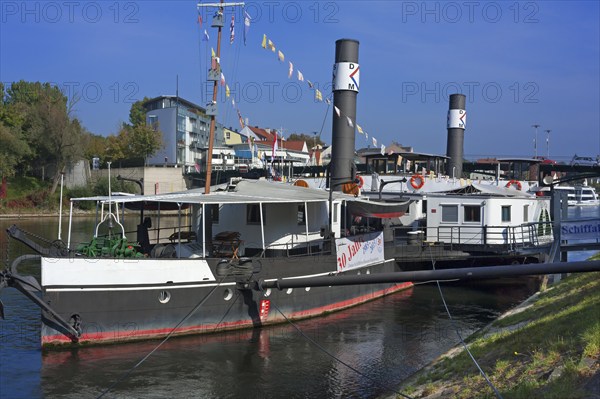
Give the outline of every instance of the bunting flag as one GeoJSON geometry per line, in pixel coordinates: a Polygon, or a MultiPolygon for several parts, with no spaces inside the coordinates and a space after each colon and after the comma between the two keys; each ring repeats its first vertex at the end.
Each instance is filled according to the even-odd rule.
{"type": "Polygon", "coordinates": [[[225,94],[226,92],[226,98],[229,98],[230,96],[230,89],[228,85],[226,84],[225,88],[226,86],[225,94]]]}
{"type": "Polygon", "coordinates": [[[213,56],[212,58],[211,56],[211,69],[216,70],[218,65],[217,60],[217,58],[213,56]]]}
{"type": "Polygon", "coordinates": [[[235,107],[235,101],[233,97],[231,101],[233,107],[235,107]]]}
{"type": "Polygon", "coordinates": [[[214,59],[216,56],[216,52],[215,54],[214,48],[211,47],[211,55],[214,59]]]}
{"type": "Polygon", "coordinates": [[[222,71],[220,77],[220,82],[221,86],[224,86],[225,84],[225,77],[222,71]]]}
{"type": "Polygon", "coordinates": [[[277,149],[278,149],[278,142],[277,131],[275,131],[274,137],[274,141],[272,149],[272,158],[275,158],[277,149]]]}
{"type": "Polygon", "coordinates": [[[235,19],[234,15],[231,16],[230,29],[230,44],[233,44],[235,36],[235,19]]]}
{"type": "Polygon", "coordinates": [[[315,94],[315,99],[319,101],[323,101],[322,94],[318,89],[316,89],[315,94]]]}
{"type": "Polygon", "coordinates": [[[245,127],[243,119],[239,110],[238,108],[237,112],[238,118],[241,128],[241,129],[245,129],[243,128],[245,127]]]}
{"type": "MultiPolygon", "coordinates": [[[[298,81],[307,82],[309,88],[315,90],[315,101],[324,102],[329,106],[332,105],[333,101],[331,95],[327,98],[323,99],[323,93],[309,80],[304,78],[304,76],[300,70],[296,68],[298,81]]],[[[334,111],[338,118],[345,117],[348,126],[356,129],[359,134],[363,134],[365,136],[365,140],[369,141],[369,136],[367,132],[351,118],[349,116],[343,115],[338,107],[334,105],[334,111]]],[[[267,34],[263,34],[263,37],[261,45],[264,49],[269,49],[273,52],[277,52],[277,57],[280,62],[284,62],[285,58],[284,54],[281,50],[277,50],[272,40],[267,38],[267,34]]],[[[250,19],[248,14],[244,11],[245,20],[244,43],[246,39],[246,33],[250,23],[250,19]]],[[[288,72],[288,78],[291,79],[294,72],[294,66],[292,62],[288,61],[289,65],[288,72]]],[[[377,147],[377,141],[375,137],[372,137],[372,142],[375,147],[377,147]]],[[[385,154],[386,147],[382,144],[381,149],[382,154],[385,154]]],[[[273,151],[273,156],[275,156],[276,147],[273,151]]],[[[278,145],[274,142],[274,146],[278,145]]]]}
{"type": "Polygon", "coordinates": [[[247,38],[250,27],[251,19],[249,15],[245,10],[244,12],[244,45],[246,45],[247,38]]]}
{"type": "Polygon", "coordinates": [[[202,25],[202,21],[203,22],[201,14],[198,14],[198,18],[197,21],[201,28],[202,25]]]}
{"type": "Polygon", "coordinates": [[[201,40],[205,41],[209,41],[210,38],[208,33],[206,29],[204,31],[203,39],[201,40]]]}

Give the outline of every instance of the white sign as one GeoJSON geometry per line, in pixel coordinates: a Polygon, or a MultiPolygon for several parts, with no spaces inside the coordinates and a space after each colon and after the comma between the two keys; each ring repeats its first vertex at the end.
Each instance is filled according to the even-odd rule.
{"type": "Polygon", "coordinates": [[[359,87],[360,79],[359,64],[350,62],[342,62],[334,64],[333,69],[333,91],[340,90],[349,90],[359,92],[359,87]]]}
{"type": "Polygon", "coordinates": [[[459,128],[466,129],[466,111],[461,109],[452,109],[448,111],[448,115],[447,128],[459,128]]]}
{"type": "Polygon", "coordinates": [[[350,237],[336,239],[337,255],[337,268],[338,272],[346,271],[373,264],[384,262],[384,251],[383,232],[377,232],[350,237]]]}
{"type": "Polygon", "coordinates": [[[561,240],[579,240],[600,239],[600,221],[597,219],[591,219],[593,220],[563,221],[561,224],[561,240]]]}

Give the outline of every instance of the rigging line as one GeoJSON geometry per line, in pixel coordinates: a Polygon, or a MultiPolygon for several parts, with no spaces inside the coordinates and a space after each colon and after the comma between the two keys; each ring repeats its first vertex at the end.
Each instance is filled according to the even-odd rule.
{"type": "MultiPolygon", "coordinates": [[[[318,139],[321,140],[321,135],[323,131],[325,123],[326,123],[329,110],[331,106],[331,104],[328,104],[327,107],[326,112],[323,118],[323,122],[322,123],[321,128],[317,136],[318,139]]],[[[301,174],[303,174],[306,168],[306,165],[304,165],[300,173],[301,174]]],[[[316,162],[316,156],[315,152],[313,152],[313,156],[315,160],[315,164],[316,162]]],[[[317,166],[316,164],[313,166],[317,166]]]]}
{"type": "Polygon", "coordinates": [[[345,366],[359,375],[369,380],[373,383],[385,389],[403,397],[409,399],[413,399],[413,398],[400,392],[389,386],[382,383],[376,381],[371,377],[361,372],[349,364],[337,357],[317,342],[307,335],[291,320],[283,313],[275,303],[271,300],[270,304],[274,307],[291,326],[298,331],[300,335],[311,343],[328,356],[345,366]]]}
{"type": "Polygon", "coordinates": [[[204,99],[203,84],[202,74],[204,69],[203,68],[202,63],[203,59],[202,54],[202,47],[206,47],[207,49],[208,43],[207,46],[203,46],[203,36],[202,27],[199,23],[199,27],[198,44],[199,42],[198,49],[199,66],[200,70],[200,91],[201,99],[204,99]]]}
{"type": "Polygon", "coordinates": [[[132,367],[120,377],[96,398],[99,399],[103,397],[124,380],[129,377],[129,375],[145,361],[165,343],[169,340],[179,326],[180,326],[192,316],[208,299],[221,285],[226,278],[231,274],[228,273],[208,292],[202,300],[195,305],[181,321],[177,323],[177,324],[158,345],[157,345],[146,355],[141,359],[132,367]]]}
{"type": "MultiPolygon", "coordinates": [[[[447,314],[452,325],[463,347],[477,368],[488,384],[492,389],[498,399],[503,399],[502,396],[483,370],[475,358],[472,354],[467,345],[463,339],[457,326],[450,312],[444,297],[439,280],[436,280],[437,286],[444,306],[447,314]]],[[[433,270],[435,270],[435,262],[430,246],[429,251],[431,259],[432,265],[433,270]]]]}

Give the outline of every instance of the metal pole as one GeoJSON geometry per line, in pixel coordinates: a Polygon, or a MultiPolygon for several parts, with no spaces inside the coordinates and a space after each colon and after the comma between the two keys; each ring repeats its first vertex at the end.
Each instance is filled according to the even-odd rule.
{"type": "Polygon", "coordinates": [[[535,131],[534,144],[534,155],[536,159],[538,155],[537,148],[537,129],[542,125],[537,124],[533,124],[532,127],[534,127],[535,131]]]}
{"type": "Polygon", "coordinates": [[[353,274],[338,274],[326,276],[269,280],[259,280],[254,288],[259,289],[274,288],[281,289],[307,287],[316,287],[350,285],[375,284],[413,282],[423,282],[439,280],[470,280],[529,275],[538,275],[560,273],[571,273],[600,271],[600,261],[563,262],[530,264],[520,266],[514,265],[476,267],[453,269],[445,269],[366,274],[357,275],[353,274]]]}
{"type": "Polygon", "coordinates": [[[59,207],[58,234],[57,239],[61,240],[62,219],[62,211],[63,191],[64,177],[64,173],[61,173],[61,183],[60,198],[59,207]]]}
{"type": "Polygon", "coordinates": [[[549,139],[551,130],[549,129],[545,130],[545,131],[547,135],[546,139],[547,155],[547,159],[549,159],[549,139]]]}

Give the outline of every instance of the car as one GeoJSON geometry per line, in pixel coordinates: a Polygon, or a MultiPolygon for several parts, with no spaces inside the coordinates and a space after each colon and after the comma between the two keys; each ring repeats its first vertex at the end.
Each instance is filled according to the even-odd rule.
{"type": "Polygon", "coordinates": [[[571,165],[574,166],[598,166],[598,161],[591,157],[589,157],[574,155],[574,156],[571,161],[571,165]]]}

